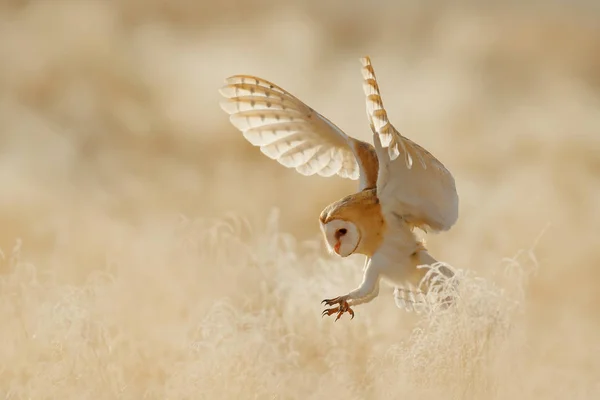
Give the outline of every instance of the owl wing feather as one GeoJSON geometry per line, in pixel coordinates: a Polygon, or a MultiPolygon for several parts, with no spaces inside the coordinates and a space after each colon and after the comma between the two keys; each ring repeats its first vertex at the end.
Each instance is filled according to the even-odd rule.
{"type": "Polygon", "coordinates": [[[368,160],[369,156],[377,159],[373,146],[348,136],[337,126],[290,93],[278,86],[264,79],[247,75],[235,75],[226,79],[226,85],[220,89],[220,94],[226,98],[220,104],[222,109],[230,115],[230,121],[252,145],[259,147],[262,153],[288,168],[294,168],[300,173],[307,176],[316,174],[326,177],[336,175],[353,180],[361,179],[359,187],[375,186],[377,164],[374,172],[370,171],[373,163],[368,160]]]}
{"type": "Polygon", "coordinates": [[[379,159],[379,171],[377,179],[377,192],[385,218],[389,222],[400,218],[425,230],[440,231],[449,230],[458,219],[458,197],[453,176],[439,160],[421,146],[402,135],[390,122],[383,104],[375,74],[369,57],[361,57],[363,80],[363,88],[366,98],[366,108],[370,124],[374,133],[373,138],[377,155],[379,159]]]}

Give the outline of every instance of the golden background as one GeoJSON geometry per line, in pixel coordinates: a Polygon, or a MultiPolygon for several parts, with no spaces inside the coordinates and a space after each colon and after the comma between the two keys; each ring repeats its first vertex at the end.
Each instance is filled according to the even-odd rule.
{"type": "Polygon", "coordinates": [[[600,292],[595,289],[600,259],[600,12],[597,2],[448,2],[266,1],[4,1],[0,5],[0,382],[2,398],[321,399],[325,398],[592,399],[600,395],[600,292]],[[321,318],[321,299],[344,294],[359,283],[363,257],[341,259],[326,254],[318,230],[318,214],[328,204],[357,189],[357,182],[337,178],[305,177],[270,160],[244,140],[220,108],[218,88],[233,74],[255,74],[287,89],[353,136],[370,141],[358,59],[370,55],[390,118],[397,128],[437,156],[454,173],[460,198],[460,220],[450,232],[427,237],[433,256],[471,274],[471,303],[452,316],[416,316],[397,309],[387,287],[374,302],[356,308],[355,320],[321,318]]]}

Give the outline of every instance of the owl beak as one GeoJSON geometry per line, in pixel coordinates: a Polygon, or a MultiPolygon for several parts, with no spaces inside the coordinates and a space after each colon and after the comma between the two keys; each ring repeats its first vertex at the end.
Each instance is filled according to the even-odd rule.
{"type": "Polygon", "coordinates": [[[339,251],[341,244],[341,243],[339,240],[334,247],[334,251],[339,255],[339,251]]]}

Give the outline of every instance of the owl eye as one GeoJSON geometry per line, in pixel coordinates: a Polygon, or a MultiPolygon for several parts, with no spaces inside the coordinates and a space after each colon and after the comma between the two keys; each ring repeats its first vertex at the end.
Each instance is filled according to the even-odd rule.
{"type": "Polygon", "coordinates": [[[343,228],[339,230],[339,232],[341,235],[345,235],[347,233],[347,229],[345,228],[343,228]]]}

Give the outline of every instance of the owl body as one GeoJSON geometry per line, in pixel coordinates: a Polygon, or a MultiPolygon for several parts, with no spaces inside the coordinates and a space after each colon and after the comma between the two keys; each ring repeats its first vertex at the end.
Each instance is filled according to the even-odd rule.
{"type": "Polygon", "coordinates": [[[406,282],[413,282],[423,274],[418,266],[437,262],[415,235],[415,228],[435,232],[448,231],[458,220],[458,198],[454,178],[441,162],[421,146],[401,134],[389,121],[370,59],[365,56],[362,61],[363,90],[366,97],[366,107],[373,143],[364,142],[346,134],[332,122],[284,89],[264,79],[247,75],[237,75],[226,79],[227,85],[220,90],[225,99],[220,105],[230,116],[231,123],[242,132],[245,139],[285,167],[294,169],[304,175],[337,176],[359,181],[358,191],[328,205],[321,213],[319,219],[320,228],[329,251],[343,257],[358,253],[367,257],[361,284],[347,294],[325,301],[329,305],[338,304],[336,308],[325,310],[326,314],[338,313],[337,320],[344,312],[354,313],[350,306],[369,302],[379,294],[379,281],[386,281],[395,287],[394,296],[399,307],[407,303],[402,298],[406,282]]]}
{"type": "Polygon", "coordinates": [[[352,254],[362,254],[369,258],[375,257],[374,264],[393,265],[393,267],[380,269],[381,279],[395,287],[416,286],[425,274],[424,269],[417,269],[418,265],[428,265],[437,262],[429,253],[423,241],[416,236],[413,225],[407,223],[390,226],[395,232],[387,232],[389,228],[381,211],[380,203],[376,193],[376,189],[367,189],[348,195],[324,208],[320,215],[319,221],[326,245],[331,253],[335,253],[342,257],[346,257],[352,254]],[[356,232],[347,247],[351,251],[345,251],[343,242],[338,252],[334,249],[338,240],[354,234],[347,228],[351,225],[356,226],[356,232]],[[346,229],[346,233],[342,235],[335,233],[341,229],[346,229]]]}

